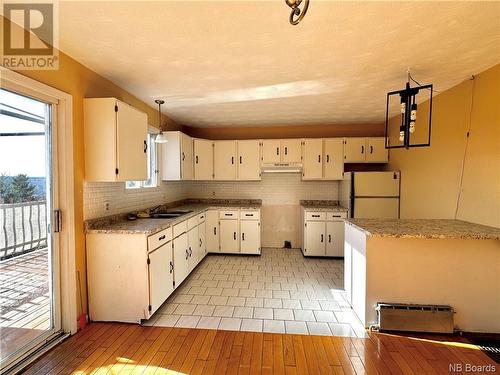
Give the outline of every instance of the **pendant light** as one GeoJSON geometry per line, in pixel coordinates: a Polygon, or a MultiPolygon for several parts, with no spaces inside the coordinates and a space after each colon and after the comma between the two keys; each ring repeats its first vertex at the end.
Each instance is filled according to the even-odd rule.
{"type": "Polygon", "coordinates": [[[299,7],[303,0],[285,0],[285,2],[292,10],[291,15],[290,13],[289,20],[290,24],[295,25],[297,25],[303,18],[306,14],[308,9],[309,4],[309,0],[304,0],[304,4],[302,9],[299,8],[299,7]]]}
{"type": "Polygon", "coordinates": [[[154,102],[159,105],[158,106],[159,119],[160,133],[156,136],[155,141],[155,143],[166,143],[168,142],[167,138],[162,129],[162,124],[161,105],[165,103],[163,100],[158,99],[154,102]]]}

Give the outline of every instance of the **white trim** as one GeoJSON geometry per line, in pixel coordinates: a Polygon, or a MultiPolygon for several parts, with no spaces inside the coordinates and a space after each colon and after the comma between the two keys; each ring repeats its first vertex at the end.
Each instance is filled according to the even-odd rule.
{"type": "Polygon", "coordinates": [[[74,174],[73,133],[73,122],[72,95],[2,67],[0,67],[0,86],[7,85],[21,88],[24,93],[33,95],[58,104],[57,123],[58,123],[57,136],[58,142],[57,146],[59,155],[58,159],[59,187],[59,207],[62,212],[62,230],[59,234],[60,242],[60,264],[62,327],[64,332],[72,334],[77,333],[76,268],[75,212],[74,174]]]}

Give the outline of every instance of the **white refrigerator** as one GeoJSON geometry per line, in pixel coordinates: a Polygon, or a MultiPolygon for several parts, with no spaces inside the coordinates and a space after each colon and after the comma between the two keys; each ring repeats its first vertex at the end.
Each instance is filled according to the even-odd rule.
{"type": "Polygon", "coordinates": [[[340,182],[339,195],[341,205],[349,209],[349,215],[353,218],[399,218],[400,194],[400,171],[381,171],[379,172],[348,172],[344,174],[344,179],[340,182]]]}

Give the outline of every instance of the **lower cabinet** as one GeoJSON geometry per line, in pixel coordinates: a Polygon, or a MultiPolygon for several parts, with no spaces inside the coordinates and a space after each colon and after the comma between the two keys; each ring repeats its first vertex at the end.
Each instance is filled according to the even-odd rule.
{"type": "Polygon", "coordinates": [[[302,244],[302,251],[304,256],[319,256],[340,257],[344,256],[344,219],[347,218],[347,213],[331,211],[327,212],[312,212],[303,210],[302,215],[303,219],[302,244]]]}
{"type": "Polygon", "coordinates": [[[151,310],[156,311],[174,290],[174,278],[173,269],[174,271],[173,258],[172,245],[170,242],[149,253],[148,257],[149,261],[149,278],[150,300],[151,310]]]}
{"type": "Polygon", "coordinates": [[[204,220],[203,222],[199,224],[198,229],[199,243],[199,247],[198,258],[200,262],[205,256],[207,252],[206,243],[206,223],[204,220]]]}
{"type": "Polygon", "coordinates": [[[198,263],[199,259],[199,246],[200,248],[199,242],[198,227],[196,226],[188,231],[187,235],[188,237],[188,268],[190,273],[195,267],[198,263]]]}
{"type": "Polygon", "coordinates": [[[177,287],[182,282],[186,278],[189,273],[189,260],[188,239],[188,235],[185,233],[183,233],[177,237],[173,241],[173,247],[174,269],[174,280],[177,287]]]}
{"type": "Polygon", "coordinates": [[[225,253],[239,253],[239,236],[238,219],[221,219],[219,224],[220,230],[220,252],[225,253]]]}
{"type": "Polygon", "coordinates": [[[241,220],[240,223],[241,238],[240,245],[240,252],[247,254],[260,254],[260,246],[261,241],[260,234],[260,222],[252,220],[241,220]]]}
{"type": "Polygon", "coordinates": [[[219,243],[219,210],[207,210],[206,213],[205,226],[205,232],[206,252],[220,252],[219,243]]]}

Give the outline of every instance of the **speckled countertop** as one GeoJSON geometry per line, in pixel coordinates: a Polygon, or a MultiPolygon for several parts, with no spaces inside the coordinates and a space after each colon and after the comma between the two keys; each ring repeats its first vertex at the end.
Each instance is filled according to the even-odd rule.
{"type": "Polygon", "coordinates": [[[348,212],[347,208],[340,206],[338,201],[330,200],[301,200],[300,203],[301,206],[307,209],[313,209],[317,211],[331,211],[348,212]]]}
{"type": "Polygon", "coordinates": [[[459,220],[443,219],[349,219],[347,222],[371,236],[399,238],[415,238],[438,239],[487,239],[500,240],[500,229],[459,220]]]}
{"type": "Polygon", "coordinates": [[[131,221],[127,219],[127,214],[114,215],[85,221],[85,225],[86,233],[115,234],[143,234],[147,235],[156,233],[171,226],[195,216],[208,209],[259,209],[261,206],[261,200],[195,200],[192,199],[164,205],[161,209],[176,210],[190,210],[191,212],[179,217],[170,219],[144,218],[140,218],[131,221]]]}

